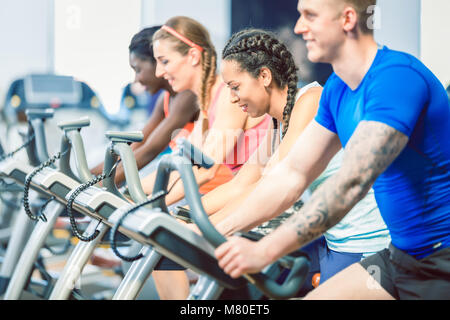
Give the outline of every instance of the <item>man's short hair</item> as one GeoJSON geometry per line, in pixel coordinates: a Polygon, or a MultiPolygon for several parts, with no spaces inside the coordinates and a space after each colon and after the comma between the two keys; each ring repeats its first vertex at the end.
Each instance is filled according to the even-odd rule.
{"type": "Polygon", "coordinates": [[[353,7],[358,15],[358,25],[362,33],[367,34],[373,34],[374,27],[373,20],[374,8],[375,8],[377,0],[340,0],[353,7]]]}

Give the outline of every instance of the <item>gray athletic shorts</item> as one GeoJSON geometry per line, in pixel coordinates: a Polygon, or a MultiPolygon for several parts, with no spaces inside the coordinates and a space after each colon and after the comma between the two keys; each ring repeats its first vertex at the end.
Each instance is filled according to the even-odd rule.
{"type": "Polygon", "coordinates": [[[450,299],[450,248],[441,249],[422,259],[418,260],[410,255],[390,244],[389,248],[381,251],[359,262],[387,292],[397,299],[421,299],[444,300],[450,299]]]}

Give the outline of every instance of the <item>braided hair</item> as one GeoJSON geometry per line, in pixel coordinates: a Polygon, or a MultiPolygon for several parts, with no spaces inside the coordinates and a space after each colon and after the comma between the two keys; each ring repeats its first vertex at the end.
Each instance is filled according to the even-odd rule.
{"type": "MultiPolygon", "coordinates": [[[[296,66],[292,55],[283,43],[278,40],[275,35],[267,31],[256,29],[247,29],[236,33],[229,39],[224,48],[222,54],[222,59],[228,61],[233,61],[237,62],[241,69],[249,73],[255,78],[259,76],[261,68],[265,67],[269,69],[276,84],[280,88],[288,87],[287,102],[283,111],[283,125],[282,138],[285,135],[288,129],[290,117],[295,101],[298,79],[297,72],[298,68],[296,66]]],[[[274,118],[274,127],[277,128],[278,124],[274,118]]]]}
{"type": "MultiPolygon", "coordinates": [[[[211,96],[211,91],[216,79],[216,70],[217,54],[214,46],[211,40],[209,33],[205,27],[195,20],[191,18],[183,16],[178,16],[169,19],[165,24],[166,25],[176,30],[176,31],[204,49],[201,53],[202,57],[201,61],[202,65],[201,91],[200,92],[199,103],[202,111],[206,111],[208,107],[211,96]]],[[[174,49],[182,55],[186,55],[191,47],[161,28],[153,35],[153,41],[161,39],[169,39],[175,44],[174,49]]]]}

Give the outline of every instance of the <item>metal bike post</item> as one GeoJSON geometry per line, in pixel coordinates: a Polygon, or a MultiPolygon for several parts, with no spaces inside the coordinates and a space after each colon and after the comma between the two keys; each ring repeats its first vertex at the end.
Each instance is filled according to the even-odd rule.
{"type": "Polygon", "coordinates": [[[4,300],[15,300],[19,299],[28,279],[33,267],[34,263],[37,259],[38,255],[46,240],[48,235],[52,230],[57,218],[64,209],[65,207],[61,204],[53,201],[47,206],[46,215],[47,221],[39,220],[33,230],[24,249],[21,254],[4,297],[4,300]]]}
{"type": "Polygon", "coordinates": [[[17,264],[17,262],[22,251],[25,246],[31,232],[35,226],[35,222],[29,219],[25,212],[25,208],[21,208],[15,221],[12,231],[11,237],[9,241],[1,268],[0,273],[0,282],[1,280],[0,294],[2,294],[6,289],[9,283],[11,277],[17,264]]]}
{"type": "Polygon", "coordinates": [[[151,247],[144,246],[140,252],[144,257],[139,260],[134,262],[131,266],[129,270],[126,274],[119,287],[113,297],[113,300],[129,300],[136,299],[143,287],[145,283],[150,276],[156,265],[160,260],[162,256],[158,253],[151,247]]]}
{"type": "Polygon", "coordinates": [[[84,267],[97,246],[109,228],[106,224],[101,223],[99,224],[97,220],[92,220],[84,233],[85,236],[91,234],[96,230],[100,231],[98,235],[93,241],[88,242],[80,241],[75,247],[69,258],[52,291],[49,300],[64,300],[68,299],[78,280],[84,267]]]}

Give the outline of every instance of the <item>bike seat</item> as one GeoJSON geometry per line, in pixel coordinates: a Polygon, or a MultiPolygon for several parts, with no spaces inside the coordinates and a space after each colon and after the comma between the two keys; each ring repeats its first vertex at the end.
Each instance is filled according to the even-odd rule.
{"type": "Polygon", "coordinates": [[[57,124],[59,128],[66,131],[69,130],[73,130],[82,128],[90,125],[90,121],[89,117],[86,116],[79,119],[75,120],[62,121],[57,124]]]}
{"type": "Polygon", "coordinates": [[[113,142],[123,142],[127,143],[138,142],[142,141],[144,137],[142,132],[140,131],[121,132],[119,131],[107,131],[106,133],[106,137],[113,142]]]}
{"type": "Polygon", "coordinates": [[[43,109],[37,108],[35,109],[27,109],[25,112],[29,120],[38,119],[43,119],[52,118],[54,114],[54,110],[52,109],[43,109]]]}

